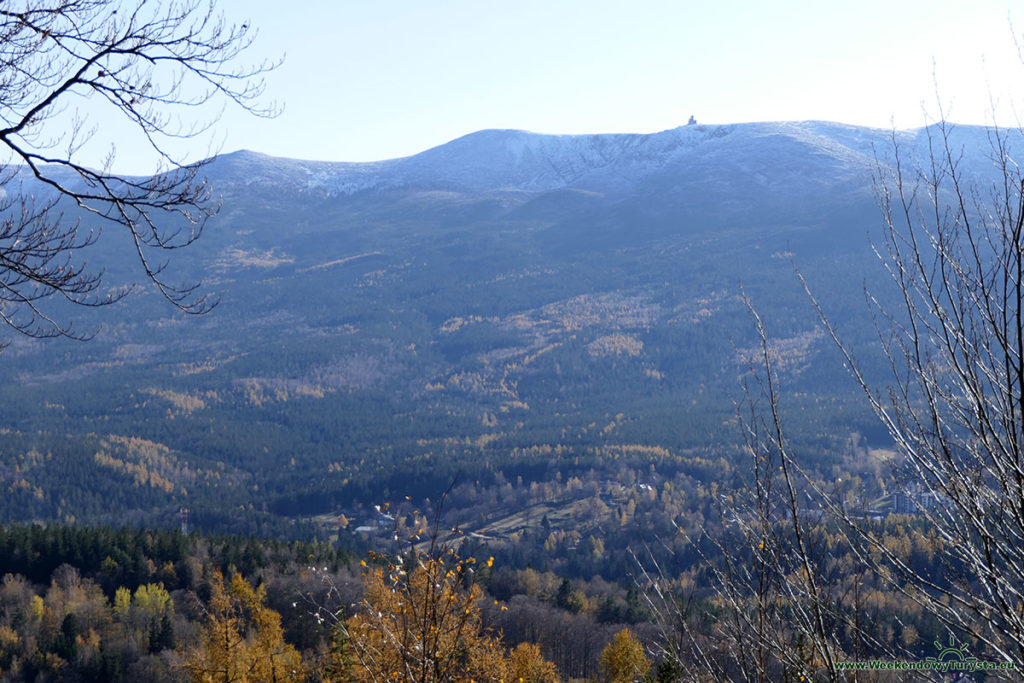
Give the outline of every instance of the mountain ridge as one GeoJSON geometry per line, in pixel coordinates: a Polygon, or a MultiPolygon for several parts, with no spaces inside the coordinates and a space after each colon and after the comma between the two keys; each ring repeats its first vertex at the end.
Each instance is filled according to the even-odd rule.
{"type": "MultiPolygon", "coordinates": [[[[794,121],[709,125],[688,125],[648,134],[595,134],[573,135],[543,134],[514,129],[489,129],[473,132],[410,156],[367,162],[315,161],[272,156],[243,149],[216,157],[206,169],[215,187],[224,190],[257,185],[334,197],[393,190],[434,190],[470,193],[513,191],[538,192],[566,189],[600,192],[636,191],[669,175],[694,176],[693,169],[711,171],[724,160],[728,173],[748,173],[766,183],[769,178],[778,178],[773,184],[839,176],[867,178],[876,169],[876,154],[890,149],[894,140],[913,149],[918,156],[927,149],[926,138],[935,131],[934,126],[896,131],[820,121],[794,121]]],[[[958,143],[981,150],[989,144],[987,129],[975,126],[955,126],[952,132],[958,143]]]]}

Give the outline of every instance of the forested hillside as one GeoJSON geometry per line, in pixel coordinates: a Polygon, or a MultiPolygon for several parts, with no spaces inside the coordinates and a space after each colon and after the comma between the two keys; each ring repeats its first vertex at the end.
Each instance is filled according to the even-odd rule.
{"type": "MultiPolygon", "coordinates": [[[[768,322],[785,380],[798,397],[790,403],[792,437],[814,462],[827,469],[852,456],[851,439],[867,439],[868,449],[886,446],[814,318],[793,271],[794,261],[868,361],[877,345],[861,286],[881,272],[867,241],[879,218],[870,190],[871,148],[885,145],[885,133],[824,123],[682,128],[652,136],[541,136],[504,130],[476,134],[408,159],[376,164],[318,164],[240,153],[219,158],[207,170],[226,207],[199,242],[172,263],[174,278],[204,280],[204,292],[220,297],[218,308],[198,321],[169,316],[158,294],[145,291],[111,308],[89,312],[80,325],[104,327],[89,344],[13,339],[0,358],[5,415],[2,513],[5,519],[107,522],[126,519],[160,527],[175,526],[179,507],[187,505],[198,528],[288,534],[298,519],[356,511],[392,498],[437,496],[456,476],[486,490],[523,479],[523,487],[589,476],[631,485],[617,470],[625,463],[657,485],[684,471],[706,484],[702,462],[733,461],[740,440],[733,408],[757,342],[741,297],[748,295],[768,322]]],[[[103,238],[94,257],[113,264],[108,278],[131,275],[117,242],[103,238]]],[[[984,134],[966,128],[963,140],[982,152],[984,134]]],[[[900,133],[901,142],[919,147],[920,133],[900,133]]]]}
{"type": "MultiPolygon", "coordinates": [[[[890,133],[830,123],[682,127],[652,136],[541,136],[515,131],[484,131],[406,159],[370,164],[328,164],[232,153],[206,167],[225,209],[167,271],[219,298],[218,307],[196,319],[168,313],[166,298],[147,290],[96,311],[55,310],[80,324],[104,325],[88,343],[11,338],[0,356],[0,503],[5,581],[0,616],[0,668],[15,680],[65,676],[65,680],[201,679],[230,658],[332,681],[409,663],[410,652],[381,645],[396,632],[453,622],[457,638],[434,644],[461,648],[463,671],[535,671],[535,681],[603,676],[629,660],[662,681],[704,669],[725,680],[758,675],[796,680],[869,656],[922,660],[952,628],[975,655],[1005,662],[1011,657],[984,610],[944,613],[921,596],[964,596],[960,538],[939,532],[949,497],[921,489],[921,473],[857,385],[876,388],[900,376],[884,353],[902,342],[882,313],[902,298],[879,259],[904,233],[888,232],[871,181],[896,148],[919,163],[937,129],[890,133]],[[402,610],[424,591],[441,600],[427,623],[402,610]],[[211,645],[221,627],[246,653],[228,656],[211,645]],[[193,537],[174,534],[184,516],[193,537]]],[[[964,184],[998,181],[988,132],[966,127],[948,134],[964,184]]],[[[114,283],[133,277],[121,244],[102,238],[92,247],[114,283]]]]}

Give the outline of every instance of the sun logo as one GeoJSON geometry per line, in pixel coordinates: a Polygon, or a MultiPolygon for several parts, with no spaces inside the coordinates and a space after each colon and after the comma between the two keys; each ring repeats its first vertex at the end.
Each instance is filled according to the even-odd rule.
{"type": "Polygon", "coordinates": [[[944,645],[938,640],[934,641],[934,644],[939,653],[938,657],[928,657],[925,661],[934,662],[940,662],[955,659],[959,661],[976,661],[976,657],[969,657],[968,647],[966,643],[959,643],[953,634],[950,632],[948,645],[944,645]]]}

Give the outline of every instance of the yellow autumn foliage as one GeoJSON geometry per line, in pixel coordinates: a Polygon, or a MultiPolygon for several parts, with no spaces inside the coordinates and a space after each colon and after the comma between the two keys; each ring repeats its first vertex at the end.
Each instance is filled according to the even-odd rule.
{"type": "Polygon", "coordinates": [[[475,560],[460,560],[450,551],[439,558],[413,552],[406,562],[372,570],[365,575],[365,596],[359,613],[346,621],[344,625],[353,664],[350,676],[358,682],[391,681],[407,683],[503,683],[522,680],[526,683],[554,683],[559,680],[554,665],[544,660],[536,645],[520,645],[509,655],[498,638],[488,633],[481,627],[480,589],[474,584],[465,586],[475,560]]]}
{"type": "Polygon", "coordinates": [[[305,680],[307,674],[298,651],[284,641],[280,615],[264,605],[265,587],[254,588],[240,575],[234,574],[226,586],[221,574],[215,571],[211,583],[211,597],[205,609],[207,617],[198,642],[181,650],[184,669],[194,683],[257,683],[305,680]]]}
{"type": "Polygon", "coordinates": [[[602,652],[600,656],[600,662],[608,683],[633,683],[643,680],[651,668],[651,662],[646,655],[643,647],[629,628],[624,628],[615,635],[610,643],[602,652]]]}

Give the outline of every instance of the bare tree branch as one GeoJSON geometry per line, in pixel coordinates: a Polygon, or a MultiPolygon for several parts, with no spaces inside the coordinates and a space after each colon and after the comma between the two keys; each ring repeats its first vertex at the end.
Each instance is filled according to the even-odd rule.
{"type": "Polygon", "coordinates": [[[1024,662],[1024,439],[1024,175],[1013,161],[1011,133],[993,127],[989,139],[996,180],[986,188],[975,185],[966,177],[950,124],[943,121],[926,130],[927,155],[914,166],[894,136],[892,163],[878,162],[876,184],[885,221],[884,243],[876,251],[899,292],[897,309],[868,296],[891,374],[890,386],[883,392],[876,390],[801,275],[800,280],[822,323],[904,460],[903,492],[922,501],[919,512],[938,536],[943,576],[923,576],[888,546],[878,528],[844,511],[839,501],[807,478],[832,516],[846,528],[853,547],[874,572],[891,577],[891,586],[951,627],[985,644],[994,657],[1011,662],[1024,662]]]}
{"type": "Polygon", "coordinates": [[[255,37],[248,24],[227,25],[212,2],[140,0],[128,3],[112,0],[24,0],[0,4],[0,147],[7,149],[7,166],[0,179],[0,318],[20,333],[40,337],[88,337],[42,309],[44,300],[53,296],[78,305],[103,306],[124,298],[131,286],[103,291],[103,269],[88,268],[81,252],[94,244],[103,226],[126,231],[145,276],[168,301],[187,314],[203,314],[215,305],[195,284],[176,284],[165,279],[163,254],[193,244],[218,208],[201,173],[203,162],[193,164],[171,152],[170,141],[199,136],[214,124],[220,112],[209,115],[209,106],[231,102],[258,116],[274,116],[277,109],[259,104],[264,88],[262,76],[278,64],[269,62],[247,65],[239,61],[255,37]],[[113,172],[114,152],[98,170],[81,161],[81,149],[96,129],[86,127],[97,108],[113,121],[119,116],[129,128],[141,134],[162,164],[152,177],[138,178],[113,172]],[[25,188],[33,183],[41,186],[34,199],[25,188]],[[83,113],[76,105],[82,103],[94,108],[83,113]]]}

